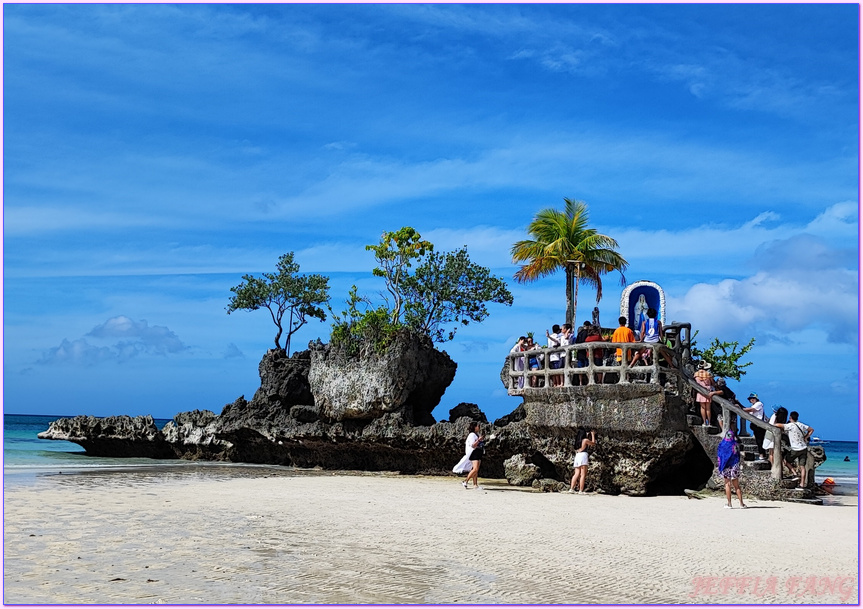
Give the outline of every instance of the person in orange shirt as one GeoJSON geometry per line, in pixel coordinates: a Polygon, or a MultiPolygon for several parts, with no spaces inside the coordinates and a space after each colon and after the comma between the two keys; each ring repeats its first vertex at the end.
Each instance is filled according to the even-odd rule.
{"type": "MultiPolygon", "coordinates": [[[[636,342],[634,332],[630,328],[625,325],[627,321],[626,317],[619,317],[619,326],[614,332],[612,336],[611,342],[617,343],[636,342]]],[[[620,364],[623,357],[623,350],[618,348],[616,352],[616,362],[620,364]]],[[[630,357],[627,359],[631,362],[633,357],[637,356],[637,350],[629,350],[630,357]]]]}

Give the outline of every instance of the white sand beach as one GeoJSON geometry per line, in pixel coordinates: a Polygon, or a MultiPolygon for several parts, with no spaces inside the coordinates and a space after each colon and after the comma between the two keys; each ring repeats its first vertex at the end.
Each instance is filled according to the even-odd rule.
{"type": "Polygon", "coordinates": [[[203,604],[246,603],[463,603],[468,604],[625,603],[858,603],[858,498],[843,498],[844,505],[818,506],[750,500],[750,509],[723,509],[724,498],[705,498],[546,494],[506,486],[505,481],[484,480],[484,491],[464,490],[456,478],[385,475],[291,474],[277,468],[261,468],[239,476],[233,468],[185,469],[44,476],[26,483],[6,483],[4,526],[4,602],[17,604],[128,603],[203,604]]]}

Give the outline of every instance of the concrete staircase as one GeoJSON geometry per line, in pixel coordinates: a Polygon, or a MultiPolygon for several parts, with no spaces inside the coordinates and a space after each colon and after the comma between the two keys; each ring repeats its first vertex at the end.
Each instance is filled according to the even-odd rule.
{"type": "MultiPolygon", "coordinates": [[[[818,505],[823,504],[823,500],[815,495],[812,488],[798,489],[799,478],[797,476],[785,477],[777,483],[771,477],[771,463],[767,460],[760,460],[757,445],[753,435],[739,437],[743,445],[741,485],[745,494],[750,494],[760,499],[770,499],[818,505]]],[[[716,463],[716,452],[718,444],[721,440],[721,429],[716,426],[702,427],[702,417],[695,415],[687,415],[687,422],[694,436],[699,442],[712,462],[716,463]]],[[[708,488],[719,488],[721,479],[715,468],[714,475],[708,483],[708,488]]]]}

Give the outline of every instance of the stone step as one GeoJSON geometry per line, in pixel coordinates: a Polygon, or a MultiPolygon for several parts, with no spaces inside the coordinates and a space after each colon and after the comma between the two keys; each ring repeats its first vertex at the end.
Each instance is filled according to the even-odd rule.
{"type": "Polygon", "coordinates": [[[759,460],[753,460],[751,461],[745,460],[744,465],[753,470],[760,471],[764,471],[771,470],[771,465],[769,461],[759,460]]]}
{"type": "Polygon", "coordinates": [[[688,425],[693,426],[700,426],[703,420],[700,416],[688,414],[686,417],[688,425]]]}
{"type": "Polygon", "coordinates": [[[803,503],[813,505],[823,505],[823,501],[821,498],[815,497],[808,498],[791,496],[784,499],[786,501],[790,502],[803,503]]]}
{"type": "Polygon", "coordinates": [[[799,478],[795,477],[790,478],[783,478],[780,483],[780,487],[787,489],[794,489],[798,486],[799,482],[799,478]]]}
{"type": "Polygon", "coordinates": [[[715,435],[721,433],[721,428],[717,426],[712,425],[706,428],[701,425],[699,417],[699,423],[694,425],[690,425],[691,430],[697,434],[699,430],[703,430],[709,435],[715,435]]]}

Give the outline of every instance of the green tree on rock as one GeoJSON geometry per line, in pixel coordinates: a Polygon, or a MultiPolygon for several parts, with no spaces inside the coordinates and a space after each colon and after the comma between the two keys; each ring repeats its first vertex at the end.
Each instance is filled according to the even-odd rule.
{"type": "Polygon", "coordinates": [[[383,233],[380,243],[366,246],[366,250],[373,251],[378,265],[372,272],[386,281],[385,306],[373,307],[370,300],[357,294],[356,286],[352,286],[347,303],[349,308],[339,315],[333,312],[334,323],[331,341],[350,354],[360,353],[363,344],[372,344],[377,351],[383,350],[395,334],[404,329],[429,337],[436,342],[452,341],[459,325],[480,322],[488,316],[487,303],[491,302],[512,305],[513,299],[502,278],[494,277],[488,269],[470,261],[466,248],[450,252],[438,253],[431,242],[423,240],[418,232],[409,226],[396,231],[383,233]]]}
{"type": "Polygon", "coordinates": [[[691,343],[691,353],[694,358],[706,361],[711,364],[711,374],[740,381],[741,377],[746,374],[745,368],[751,366],[753,362],[740,363],[740,359],[749,352],[754,345],[756,338],[752,338],[745,346],[741,347],[738,341],[724,342],[717,338],[713,338],[708,348],[703,351],[695,347],[694,334],[691,343]]]}
{"type": "Polygon", "coordinates": [[[391,322],[396,324],[401,318],[405,294],[403,283],[409,272],[412,262],[424,256],[429,252],[433,251],[433,243],[422,240],[420,234],[411,227],[404,227],[397,231],[384,232],[379,243],[375,245],[366,245],[366,251],[373,251],[378,265],[372,272],[376,276],[384,278],[387,291],[392,299],[391,322]]]}
{"type": "Polygon", "coordinates": [[[596,289],[596,303],[602,298],[602,276],[613,271],[621,272],[621,285],[627,284],[623,274],[629,264],[617,251],[618,244],[616,240],[588,227],[588,210],[584,202],[564,198],[566,208],[562,211],[552,208],[542,209],[528,226],[529,239],[518,241],[511,248],[514,263],[525,262],[513,276],[520,282],[530,282],[564,269],[566,277],[566,321],[575,327],[578,283],[582,281],[596,289]]]}
{"type": "Polygon", "coordinates": [[[471,261],[464,247],[453,252],[440,253],[430,252],[414,274],[406,278],[404,283],[406,296],[405,320],[408,325],[420,332],[429,335],[436,343],[454,339],[457,326],[447,331],[444,326],[452,323],[466,325],[472,322],[481,322],[489,315],[486,303],[491,302],[512,305],[513,298],[504,281],[491,275],[490,270],[471,261]]]}
{"type": "Polygon", "coordinates": [[[261,278],[243,274],[243,283],[231,288],[232,296],[226,309],[228,314],[238,310],[255,310],[266,307],[277,329],[275,337],[275,347],[282,350],[281,339],[284,332],[286,338],[284,350],[290,355],[290,337],[310,319],[314,318],[324,321],[327,315],[321,307],[329,301],[328,277],[315,274],[299,275],[299,265],[295,263],[293,251],[280,256],[274,273],[263,273],[261,278]],[[285,325],[283,318],[288,313],[288,320],[285,325]]]}

